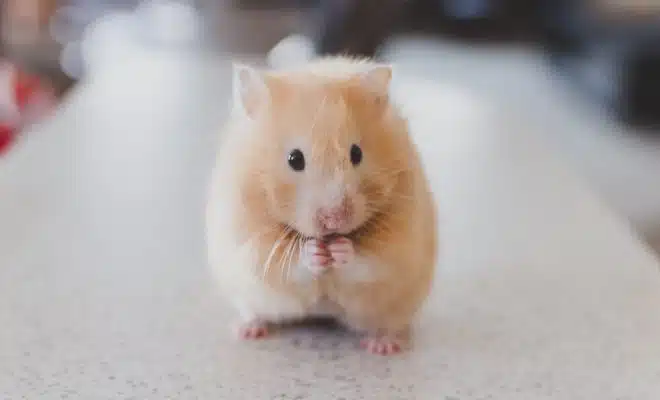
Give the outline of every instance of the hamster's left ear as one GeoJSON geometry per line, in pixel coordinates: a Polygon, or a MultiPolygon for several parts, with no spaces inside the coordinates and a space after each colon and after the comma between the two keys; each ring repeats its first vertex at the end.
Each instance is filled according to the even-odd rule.
{"type": "Polygon", "coordinates": [[[366,71],[362,72],[359,78],[362,86],[369,91],[381,99],[386,99],[389,95],[390,84],[392,77],[392,66],[385,64],[376,64],[378,65],[371,66],[366,71]]]}
{"type": "Polygon", "coordinates": [[[244,114],[250,118],[254,118],[259,111],[266,105],[269,100],[269,91],[264,73],[244,64],[233,63],[233,104],[235,108],[241,110],[244,114]]]}

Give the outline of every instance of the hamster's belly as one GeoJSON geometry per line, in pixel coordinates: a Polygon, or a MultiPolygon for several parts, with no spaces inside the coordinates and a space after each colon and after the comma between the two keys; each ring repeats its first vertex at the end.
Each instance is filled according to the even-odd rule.
{"type": "Polygon", "coordinates": [[[327,297],[323,296],[318,299],[307,311],[309,317],[315,317],[326,318],[330,317],[333,318],[338,316],[340,309],[338,305],[327,297]]]}

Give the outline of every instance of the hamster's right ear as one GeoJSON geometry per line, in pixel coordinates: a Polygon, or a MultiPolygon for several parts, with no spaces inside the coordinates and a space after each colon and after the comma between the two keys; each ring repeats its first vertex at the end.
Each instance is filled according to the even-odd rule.
{"type": "Polygon", "coordinates": [[[264,107],[269,100],[268,88],[266,83],[264,74],[256,69],[240,63],[233,63],[233,106],[244,113],[248,118],[255,118],[256,114],[264,107]]]}

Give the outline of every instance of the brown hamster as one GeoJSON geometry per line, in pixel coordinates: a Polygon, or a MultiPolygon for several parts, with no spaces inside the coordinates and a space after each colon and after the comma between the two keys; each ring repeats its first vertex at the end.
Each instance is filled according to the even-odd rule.
{"type": "Polygon", "coordinates": [[[261,71],[245,66],[235,66],[233,109],[224,131],[211,183],[207,208],[207,237],[211,266],[224,293],[236,307],[242,319],[240,333],[243,338],[258,338],[267,335],[270,324],[323,314],[332,316],[364,335],[363,345],[371,352],[382,354],[397,352],[406,344],[411,322],[430,292],[436,260],[436,219],[433,199],[416,149],[409,136],[407,122],[388,98],[392,67],[363,60],[335,57],[317,60],[295,70],[261,71]]]}

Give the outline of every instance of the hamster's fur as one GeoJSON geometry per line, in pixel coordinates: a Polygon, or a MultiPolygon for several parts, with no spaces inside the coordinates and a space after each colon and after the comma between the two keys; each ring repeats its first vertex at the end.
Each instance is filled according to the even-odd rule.
{"type": "Polygon", "coordinates": [[[328,314],[365,335],[364,345],[372,352],[386,354],[398,351],[405,343],[409,327],[430,291],[436,260],[437,227],[434,201],[415,147],[409,135],[407,123],[389,99],[391,67],[367,60],[334,57],[321,59],[295,69],[276,71],[261,71],[242,65],[235,65],[233,110],[222,133],[221,142],[211,182],[207,207],[207,235],[210,263],[222,291],[234,305],[242,319],[241,333],[244,338],[263,337],[271,323],[285,322],[319,314],[328,314]]]}

